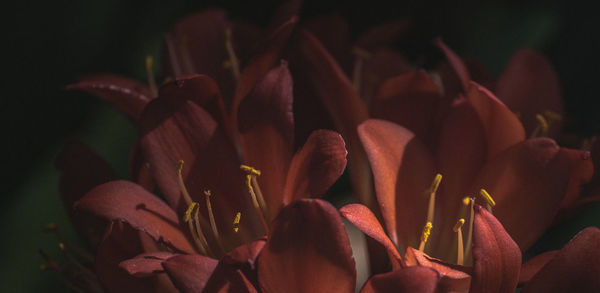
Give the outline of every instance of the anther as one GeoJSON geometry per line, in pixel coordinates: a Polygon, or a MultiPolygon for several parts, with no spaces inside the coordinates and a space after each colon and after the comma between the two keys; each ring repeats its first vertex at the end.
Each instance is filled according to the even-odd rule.
{"type": "Polygon", "coordinates": [[[453,228],[454,233],[455,232],[458,232],[459,229],[461,229],[465,222],[465,220],[466,219],[462,218],[460,219],[459,219],[453,228]]]}
{"type": "Polygon", "coordinates": [[[430,193],[435,193],[437,190],[440,184],[442,179],[442,175],[438,173],[439,174],[436,174],[432,183],[429,190],[430,193]]]}
{"type": "Polygon", "coordinates": [[[167,49],[169,57],[169,60],[172,68],[171,68],[176,79],[180,76],[182,75],[182,72],[179,62],[177,54],[177,51],[175,47],[176,45],[174,43],[173,38],[171,35],[167,35],[166,39],[167,49]]]}
{"type": "Polygon", "coordinates": [[[549,124],[545,117],[544,116],[540,114],[536,114],[535,117],[538,123],[538,125],[533,131],[531,135],[532,138],[538,137],[539,135],[543,136],[547,136],[549,131],[549,124]]]}
{"type": "Polygon", "coordinates": [[[191,220],[193,211],[198,207],[198,203],[196,202],[191,202],[193,203],[189,205],[185,213],[184,214],[183,220],[184,222],[188,222],[191,220]]]}
{"type": "Polygon", "coordinates": [[[432,230],[433,226],[432,222],[430,222],[428,221],[423,228],[420,245],[419,246],[419,250],[422,251],[424,250],[424,247],[427,242],[432,230]]]}
{"type": "Polygon", "coordinates": [[[487,208],[491,213],[493,207],[495,206],[495,202],[491,196],[485,189],[481,189],[480,192],[480,194],[487,204],[487,208]]]}
{"type": "Polygon", "coordinates": [[[239,230],[239,225],[241,216],[241,212],[237,212],[237,213],[234,219],[233,224],[233,229],[236,234],[239,230]]]}
{"type": "Polygon", "coordinates": [[[154,77],[153,68],[153,58],[151,55],[147,55],[145,59],[145,68],[149,87],[154,96],[154,97],[158,96],[158,92],[156,82],[154,77]]]}
{"type": "Polygon", "coordinates": [[[243,171],[244,171],[250,175],[260,176],[261,175],[261,171],[250,166],[241,164],[243,165],[240,165],[240,169],[243,171]]]}
{"type": "Polygon", "coordinates": [[[549,120],[554,121],[558,121],[562,120],[562,116],[560,114],[550,110],[545,110],[543,113],[544,116],[549,120]]]}

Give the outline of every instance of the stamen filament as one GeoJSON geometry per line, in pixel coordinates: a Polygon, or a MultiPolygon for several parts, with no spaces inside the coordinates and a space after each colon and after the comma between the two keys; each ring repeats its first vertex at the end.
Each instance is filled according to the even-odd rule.
{"type": "Polygon", "coordinates": [[[435,195],[440,184],[442,179],[442,175],[438,173],[435,176],[429,189],[428,188],[429,196],[429,200],[427,216],[427,221],[423,229],[421,240],[419,247],[419,251],[423,251],[426,243],[433,227],[434,216],[435,210],[435,195]]]}
{"type": "Polygon", "coordinates": [[[155,98],[156,97],[158,96],[158,92],[156,82],[154,77],[153,68],[153,58],[151,55],[147,55],[145,59],[145,66],[147,77],[149,87],[155,98]]]}
{"type": "Polygon", "coordinates": [[[207,256],[214,256],[214,254],[210,247],[202,230],[199,218],[199,207],[197,204],[197,207],[194,213],[194,221],[196,232],[197,237],[200,242],[201,246],[202,244],[202,249],[207,256]]]}
{"type": "Polygon", "coordinates": [[[224,253],[225,252],[224,247],[220,239],[220,236],[217,228],[216,223],[214,216],[210,199],[211,195],[211,194],[210,190],[205,190],[204,192],[206,200],[206,204],[208,212],[209,219],[212,231],[216,241],[222,253],[224,253]]]}
{"type": "Polygon", "coordinates": [[[259,205],[252,183],[252,175],[246,175],[246,183],[249,193],[250,193],[253,205],[257,213],[265,231],[268,235],[269,230],[267,221],[266,220],[262,210],[259,205]]]}
{"type": "Polygon", "coordinates": [[[453,231],[457,233],[457,264],[459,265],[463,265],[464,261],[464,248],[463,243],[462,226],[463,226],[465,222],[464,218],[460,218],[457,222],[453,228],[453,231]]]}
{"type": "Polygon", "coordinates": [[[181,192],[186,203],[189,206],[193,204],[193,202],[186,188],[183,180],[182,171],[184,162],[183,160],[179,160],[177,166],[178,182],[181,192]]]}
{"type": "Polygon", "coordinates": [[[485,189],[481,189],[480,192],[480,194],[486,202],[487,203],[486,205],[487,209],[491,214],[492,210],[492,206],[493,208],[495,206],[495,202],[491,196],[485,189]]]}
{"type": "Polygon", "coordinates": [[[533,138],[541,136],[547,136],[549,132],[549,123],[544,116],[540,114],[536,114],[535,117],[538,123],[538,125],[533,131],[531,135],[531,138],[533,138]]]}
{"type": "MultiPolygon", "coordinates": [[[[469,257],[471,252],[472,246],[473,227],[474,217],[474,198],[468,198],[469,214],[469,220],[467,236],[467,240],[465,250],[465,256],[469,257]]],[[[465,203],[465,200],[463,200],[463,203],[465,203]]]]}
{"type": "Polygon", "coordinates": [[[240,71],[239,62],[236,55],[231,41],[232,37],[231,38],[232,33],[231,29],[227,29],[225,32],[225,45],[227,52],[229,56],[229,60],[231,65],[232,73],[236,81],[239,80],[240,76],[240,71]]]}
{"type": "Polygon", "coordinates": [[[183,74],[182,73],[182,72],[177,55],[174,42],[172,36],[168,35],[167,35],[166,39],[167,49],[173,73],[174,74],[176,79],[183,74]]]}

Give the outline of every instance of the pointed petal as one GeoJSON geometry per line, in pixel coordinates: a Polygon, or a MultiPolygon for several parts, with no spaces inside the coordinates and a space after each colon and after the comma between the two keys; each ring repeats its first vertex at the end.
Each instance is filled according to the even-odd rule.
{"type": "Polygon", "coordinates": [[[526,286],[521,291],[525,293],[530,292],[600,292],[600,252],[598,248],[600,244],[600,229],[593,227],[584,229],[580,232],[556,254],[554,258],[536,274],[526,286]]]}
{"type": "Polygon", "coordinates": [[[438,272],[430,268],[417,266],[405,268],[388,273],[376,275],[370,279],[369,279],[360,292],[363,293],[408,293],[413,292],[432,293],[437,292],[438,284],[440,280],[440,276],[438,272]]]}
{"type": "Polygon", "coordinates": [[[345,143],[341,136],[335,132],[327,130],[317,130],[312,133],[302,148],[293,157],[286,179],[284,195],[284,204],[288,204],[300,198],[314,197],[323,195],[327,190],[342,174],[346,166],[346,158],[347,152],[345,147],[345,143]]]}
{"type": "Polygon", "coordinates": [[[179,255],[170,252],[160,251],[158,252],[144,253],[136,256],[133,258],[120,262],[119,266],[131,275],[138,277],[147,277],[164,272],[162,262],[170,258],[179,255]]]}
{"type": "Polygon", "coordinates": [[[521,266],[519,278],[519,287],[527,283],[550,261],[554,258],[558,251],[554,250],[555,251],[549,251],[538,255],[528,260],[521,266]]]}
{"type": "MultiPolygon", "coordinates": [[[[545,57],[530,49],[520,49],[510,59],[500,77],[497,83],[496,92],[497,96],[513,111],[519,114],[527,133],[531,133],[537,126],[535,114],[542,114],[546,111],[551,111],[561,115],[563,114],[562,98],[560,94],[558,75],[545,57]]],[[[560,129],[560,125],[556,125],[557,121],[553,121],[552,131],[551,134],[556,134],[560,129]]]]}
{"type": "Polygon", "coordinates": [[[170,258],[162,263],[164,269],[167,273],[177,289],[184,293],[201,292],[203,291],[209,279],[217,266],[218,261],[214,259],[200,255],[193,254],[191,255],[182,255],[170,258]]]}
{"type": "Polygon", "coordinates": [[[91,149],[82,143],[73,142],[65,146],[58,155],[56,159],[55,166],[61,173],[59,187],[64,207],[80,237],[84,240],[88,247],[95,250],[103,236],[106,226],[106,222],[84,214],[76,213],[73,207],[75,202],[79,200],[88,192],[96,186],[110,181],[116,179],[117,177],[110,165],[91,149]]]}
{"type": "Polygon", "coordinates": [[[406,247],[418,245],[418,238],[424,225],[428,198],[424,193],[430,185],[434,177],[434,165],[431,155],[423,144],[408,130],[396,124],[381,120],[370,119],[361,124],[358,129],[358,133],[367,153],[373,172],[377,197],[386,227],[392,241],[402,249],[406,247]]]}
{"type": "Polygon", "coordinates": [[[474,293],[483,292],[514,292],[518,282],[520,266],[521,266],[521,252],[518,246],[510,237],[499,221],[491,214],[480,206],[476,205],[473,232],[473,278],[470,291],[474,293]]]}
{"type": "Polygon", "coordinates": [[[194,252],[194,249],[183,232],[178,218],[174,211],[157,197],[147,191],[142,187],[134,183],[126,181],[112,181],[96,187],[88,193],[81,200],[76,203],[76,209],[81,212],[85,212],[109,221],[118,220],[125,221],[135,229],[145,232],[155,240],[161,242],[171,245],[177,249],[184,252],[194,252]]]}
{"type": "Polygon", "coordinates": [[[286,173],[292,158],[293,146],[293,134],[294,130],[292,108],[293,99],[292,94],[292,80],[286,62],[282,62],[280,66],[270,71],[265,77],[241,103],[238,121],[238,127],[240,135],[240,143],[245,164],[261,170],[260,184],[270,215],[276,215],[283,202],[283,195],[286,173]]]}
{"type": "Polygon", "coordinates": [[[460,81],[462,85],[462,89],[465,93],[468,90],[471,79],[469,72],[465,65],[460,57],[443,42],[440,38],[436,38],[433,42],[445,55],[448,61],[454,72],[460,81]]]}
{"type": "Polygon", "coordinates": [[[325,201],[314,199],[301,199],[283,209],[273,223],[267,243],[258,260],[258,280],[263,293],[276,292],[354,292],[356,279],[355,263],[352,254],[350,243],[340,216],[335,208],[325,201]]]}
{"type": "Polygon", "coordinates": [[[398,267],[403,266],[402,258],[398,252],[395,246],[386,233],[374,214],[365,206],[360,204],[347,204],[339,210],[341,215],[353,224],[361,231],[381,244],[386,248],[392,262],[395,262],[398,267]]]}
{"type": "Polygon", "coordinates": [[[505,151],[486,164],[473,184],[472,192],[476,194],[480,188],[486,189],[494,198],[496,202],[494,209],[495,216],[501,221],[508,232],[519,245],[524,250],[534,243],[551,224],[557,212],[565,198],[575,197],[584,183],[588,182],[591,177],[592,168],[590,161],[583,158],[579,155],[580,151],[567,149],[558,147],[554,141],[544,138],[538,138],[525,141],[505,151]]]}
{"type": "Polygon", "coordinates": [[[84,78],[78,83],[66,86],[67,90],[80,90],[85,91],[102,99],[110,103],[134,121],[138,121],[145,106],[154,96],[148,87],[128,78],[115,75],[97,75],[84,78]]]}
{"type": "Polygon", "coordinates": [[[450,264],[438,259],[433,258],[422,252],[411,247],[408,247],[405,256],[405,260],[407,267],[412,267],[416,266],[432,268],[439,273],[439,283],[438,287],[444,292],[464,292],[468,291],[470,285],[471,279],[468,268],[461,266],[450,264]]]}

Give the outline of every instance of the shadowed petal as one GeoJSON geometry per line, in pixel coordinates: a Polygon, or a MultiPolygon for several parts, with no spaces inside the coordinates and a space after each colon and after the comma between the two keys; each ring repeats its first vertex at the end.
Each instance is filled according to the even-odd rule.
{"type": "Polygon", "coordinates": [[[396,124],[382,120],[370,119],[361,124],[358,129],[358,133],[367,153],[373,171],[376,193],[386,227],[392,241],[402,249],[406,247],[418,245],[418,238],[425,223],[425,219],[428,197],[425,193],[434,177],[434,165],[431,155],[423,144],[408,130],[396,124]]]}
{"type": "Polygon", "coordinates": [[[356,46],[366,50],[373,50],[378,48],[392,45],[397,40],[400,35],[406,31],[409,25],[408,21],[401,21],[394,21],[379,25],[372,28],[360,36],[356,42],[356,46]]]}
{"type": "Polygon", "coordinates": [[[484,166],[474,184],[472,190],[475,194],[481,188],[485,189],[495,198],[494,214],[502,223],[508,232],[524,251],[548,228],[565,198],[576,197],[573,193],[577,194],[583,184],[591,178],[591,166],[585,167],[591,162],[578,155],[579,151],[558,147],[554,141],[545,138],[529,139],[513,147],[500,154],[484,166]]]}
{"type": "Polygon", "coordinates": [[[323,195],[326,191],[342,174],[346,166],[346,157],[347,153],[344,140],[338,133],[327,130],[316,130],[310,136],[303,147],[294,155],[286,179],[284,197],[284,204],[288,204],[298,199],[306,197],[314,197],[323,195]]]}
{"type": "Polygon", "coordinates": [[[389,78],[412,71],[413,69],[410,63],[405,56],[398,52],[386,47],[374,51],[369,58],[363,59],[362,71],[359,88],[360,90],[360,96],[367,104],[371,103],[373,98],[383,82],[384,82],[389,78]]]}
{"type": "Polygon", "coordinates": [[[283,201],[283,193],[286,175],[292,156],[294,127],[292,109],[293,98],[292,93],[292,79],[285,61],[280,66],[270,71],[265,77],[241,103],[238,121],[238,126],[244,163],[260,170],[262,173],[259,179],[262,191],[269,210],[269,214],[276,215],[283,201]]]}
{"type": "Polygon", "coordinates": [[[200,255],[194,254],[192,255],[181,255],[170,258],[162,263],[162,265],[177,289],[185,293],[191,293],[202,292],[218,264],[217,260],[200,255]]]}
{"type": "Polygon", "coordinates": [[[440,280],[440,276],[438,272],[433,269],[425,267],[409,267],[398,270],[389,273],[376,275],[370,279],[369,279],[360,292],[363,293],[410,293],[414,292],[431,293],[437,292],[438,284],[440,280]]]}
{"type": "Polygon", "coordinates": [[[538,273],[540,269],[546,265],[550,260],[552,260],[558,251],[554,250],[555,251],[549,251],[538,255],[532,258],[527,261],[521,266],[519,278],[519,287],[526,283],[530,281],[534,275],[538,273]]]}
{"type": "Polygon", "coordinates": [[[86,245],[91,249],[95,250],[103,236],[106,225],[106,221],[95,218],[85,214],[76,213],[73,207],[75,202],[79,200],[88,192],[96,186],[110,181],[116,179],[117,177],[110,165],[88,147],[84,144],[75,142],[67,145],[63,148],[56,158],[55,166],[61,173],[59,187],[64,207],[81,239],[85,241],[86,245]]]}
{"type": "MultiPolygon", "coordinates": [[[[519,114],[527,133],[531,133],[538,125],[535,115],[542,114],[548,110],[552,111],[562,116],[563,111],[562,100],[560,93],[558,77],[551,65],[543,56],[530,49],[519,49],[512,57],[507,64],[497,83],[496,92],[497,96],[513,111],[519,114]]],[[[560,129],[560,125],[551,127],[551,133],[556,134],[560,129]]],[[[560,121],[553,121],[553,125],[560,121]]]]}
{"type": "Polygon", "coordinates": [[[279,292],[354,292],[356,279],[355,263],[352,254],[350,243],[341,218],[335,208],[325,201],[314,199],[301,199],[283,209],[273,223],[268,240],[258,260],[258,275],[260,287],[264,293],[279,292]]]}
{"type": "Polygon", "coordinates": [[[584,229],[580,232],[555,255],[553,259],[536,274],[525,286],[522,291],[523,293],[532,292],[600,292],[600,249],[598,249],[600,242],[600,229],[593,227],[584,229]]]}
{"type": "Polygon", "coordinates": [[[381,244],[386,248],[393,265],[399,267],[403,266],[402,258],[398,252],[395,246],[386,233],[374,214],[366,206],[359,204],[348,204],[340,209],[340,214],[353,224],[361,231],[381,244]]]}
{"type": "Polygon", "coordinates": [[[149,163],[145,159],[141,147],[140,141],[138,140],[131,149],[129,159],[129,163],[130,175],[133,180],[134,181],[145,188],[147,190],[152,192],[156,186],[152,174],[149,163]]]}
{"type": "Polygon", "coordinates": [[[83,90],[108,102],[128,116],[128,117],[137,122],[139,119],[145,106],[154,96],[150,90],[144,85],[128,78],[115,75],[97,75],[84,78],[78,83],[67,86],[66,89],[71,90],[83,90]]]}
{"type": "Polygon", "coordinates": [[[468,268],[462,266],[450,264],[435,258],[431,257],[424,253],[411,247],[408,247],[405,256],[405,262],[408,267],[418,266],[431,268],[437,271],[440,277],[439,282],[439,288],[444,292],[464,292],[468,291],[470,285],[471,279],[468,268]]]}
{"type": "Polygon", "coordinates": [[[134,183],[126,181],[111,181],[95,188],[88,193],[81,200],[76,203],[76,209],[82,212],[89,213],[107,220],[118,220],[125,221],[134,228],[145,232],[155,240],[169,244],[181,251],[190,253],[195,251],[185,235],[181,230],[180,222],[174,211],[157,197],[150,193],[142,187],[134,183]]]}
{"type": "Polygon", "coordinates": [[[170,258],[179,255],[170,252],[162,251],[157,252],[144,253],[127,260],[120,262],[119,266],[131,275],[138,277],[147,277],[164,272],[162,262],[170,258]]]}
{"type": "Polygon", "coordinates": [[[351,73],[353,64],[352,66],[353,59],[350,39],[350,35],[348,23],[339,14],[332,14],[318,17],[307,22],[307,23],[302,26],[313,35],[323,46],[341,67],[344,72],[351,73]]]}
{"type": "Polygon", "coordinates": [[[459,79],[462,85],[462,89],[465,93],[468,90],[471,79],[469,72],[467,68],[460,57],[445,44],[440,38],[436,38],[433,42],[445,55],[450,65],[459,79]]]}
{"type": "Polygon", "coordinates": [[[517,245],[510,237],[499,221],[491,214],[480,206],[476,205],[473,232],[473,277],[470,292],[474,293],[483,292],[487,293],[500,292],[514,292],[518,282],[520,266],[521,266],[521,251],[517,245]]]}

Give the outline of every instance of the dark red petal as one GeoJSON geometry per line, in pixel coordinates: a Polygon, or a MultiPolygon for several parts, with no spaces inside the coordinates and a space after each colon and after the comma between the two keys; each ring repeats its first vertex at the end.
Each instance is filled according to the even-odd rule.
{"type": "MultiPolygon", "coordinates": [[[[220,262],[209,279],[203,292],[230,293],[254,293],[258,292],[255,286],[241,270],[229,265],[220,262]]],[[[197,291],[189,291],[193,293],[197,291]]]]}
{"type": "MultiPolygon", "coordinates": [[[[542,114],[546,111],[549,110],[561,115],[563,114],[562,99],[560,93],[559,82],[557,74],[548,61],[542,56],[536,52],[530,49],[519,49],[512,57],[507,64],[497,83],[496,94],[512,111],[520,114],[520,118],[527,132],[531,133],[538,125],[535,115],[542,114]]],[[[561,121],[552,121],[551,134],[556,134],[560,129],[560,125],[555,125],[561,121]]]]}
{"type": "Polygon", "coordinates": [[[418,266],[431,268],[438,272],[440,276],[439,285],[438,287],[444,292],[464,292],[468,291],[471,281],[470,270],[465,267],[444,262],[444,261],[431,257],[424,253],[411,247],[408,247],[405,255],[405,262],[408,267],[418,266]]]}
{"type": "Polygon", "coordinates": [[[512,112],[488,90],[472,81],[468,87],[467,98],[477,113],[485,131],[487,143],[487,158],[493,158],[496,154],[525,139],[525,132],[521,123],[513,112],[512,112]]]}
{"type": "Polygon", "coordinates": [[[95,272],[104,289],[108,292],[167,292],[174,290],[172,283],[163,276],[155,276],[144,278],[139,278],[131,275],[126,271],[118,267],[120,263],[135,256],[145,252],[157,251],[157,246],[149,236],[143,232],[137,230],[122,222],[113,222],[109,226],[95,256],[94,272],[95,272]]]}
{"type": "Polygon", "coordinates": [[[410,293],[414,292],[431,293],[437,292],[438,284],[440,280],[440,274],[431,268],[423,267],[408,267],[385,274],[376,275],[370,279],[369,279],[360,292],[363,293],[410,293]]]}
{"type": "Polygon", "coordinates": [[[284,195],[284,204],[288,204],[293,201],[302,198],[320,196],[324,194],[327,190],[342,174],[346,166],[346,157],[347,153],[344,140],[338,133],[327,130],[316,130],[310,136],[303,147],[294,155],[286,179],[284,195]]]}
{"type": "Polygon", "coordinates": [[[95,188],[88,193],[81,200],[76,203],[76,208],[78,211],[88,213],[110,221],[116,220],[125,221],[134,228],[145,232],[155,240],[159,242],[163,242],[171,245],[178,250],[191,253],[195,250],[183,232],[179,219],[172,209],[157,197],[150,193],[142,187],[134,183],[126,181],[111,181],[95,188]]]}
{"type": "Polygon", "coordinates": [[[276,215],[283,202],[285,178],[293,153],[293,136],[294,130],[292,108],[293,99],[292,88],[292,79],[285,61],[280,66],[270,71],[265,77],[241,103],[238,121],[238,127],[240,135],[240,141],[244,163],[262,171],[259,181],[270,215],[276,215]]]}
{"type": "Polygon", "coordinates": [[[438,87],[425,71],[416,71],[407,73],[390,78],[383,82],[371,104],[371,113],[373,117],[388,120],[403,126],[410,130],[422,140],[428,142],[433,142],[437,136],[436,127],[438,122],[441,100],[440,91],[438,87]]]}
{"type": "Polygon", "coordinates": [[[526,284],[522,291],[523,293],[532,292],[600,292],[600,249],[598,249],[600,242],[600,229],[593,227],[584,229],[580,232],[556,254],[554,258],[533,277],[530,282],[526,284]]]}
{"type": "Polygon", "coordinates": [[[130,152],[129,163],[130,171],[130,175],[133,180],[134,181],[145,188],[147,190],[152,192],[156,185],[152,176],[149,162],[146,161],[143,155],[139,139],[132,148],[130,152]]]}
{"type": "Polygon", "coordinates": [[[450,65],[459,79],[462,85],[462,91],[467,92],[471,78],[469,72],[467,68],[460,57],[453,51],[439,38],[438,38],[433,41],[435,45],[439,47],[445,55],[450,65]]]}
{"type": "Polygon", "coordinates": [[[555,251],[549,251],[538,255],[528,260],[521,266],[519,278],[519,287],[528,282],[532,279],[534,275],[538,273],[540,269],[545,266],[548,262],[554,258],[558,251],[554,250],[555,251]]]}
{"type": "Polygon", "coordinates": [[[68,214],[76,230],[80,236],[91,249],[95,249],[102,238],[106,225],[106,221],[80,213],[75,213],[73,206],[75,202],[79,200],[95,186],[108,182],[117,178],[111,166],[98,155],[84,144],[78,143],[70,143],[64,147],[57,157],[55,163],[56,167],[61,173],[59,187],[63,203],[68,214]]]}
{"type": "Polygon", "coordinates": [[[238,247],[231,251],[227,253],[223,259],[223,262],[231,265],[246,266],[251,270],[255,270],[255,264],[258,256],[262,250],[266,242],[266,239],[259,239],[243,245],[238,247]]]}
{"type": "Polygon", "coordinates": [[[392,241],[402,249],[406,247],[418,245],[421,231],[425,224],[425,220],[428,198],[425,192],[429,187],[434,177],[434,162],[425,146],[417,139],[413,133],[399,125],[382,120],[369,119],[358,127],[358,133],[367,153],[373,173],[377,197],[386,227],[392,241]]]}
{"type": "Polygon", "coordinates": [[[170,258],[162,263],[165,270],[173,283],[178,290],[185,293],[191,293],[202,292],[218,264],[217,260],[200,255],[194,254],[192,255],[182,255],[170,258]]]}
{"type": "Polygon", "coordinates": [[[162,262],[170,258],[179,255],[170,252],[162,251],[157,252],[145,253],[135,256],[136,257],[120,262],[119,266],[131,275],[138,277],[147,277],[164,272],[162,262]]]}
{"type": "Polygon", "coordinates": [[[521,252],[518,246],[511,238],[502,225],[491,213],[476,204],[473,232],[473,273],[470,292],[474,293],[483,292],[514,292],[518,282],[520,266],[521,266],[521,252]]]}
{"type": "Polygon", "coordinates": [[[412,66],[405,56],[398,52],[388,48],[382,48],[372,52],[370,57],[361,61],[363,62],[359,88],[360,88],[360,97],[368,104],[372,101],[381,85],[389,78],[412,71],[413,70],[412,66]]]}
{"type": "Polygon", "coordinates": [[[348,146],[350,166],[350,174],[354,190],[361,202],[371,206],[373,203],[370,178],[367,159],[356,132],[356,127],[368,117],[366,106],[345,74],[333,58],[316,38],[306,31],[300,34],[299,48],[303,64],[306,69],[306,74],[315,90],[315,93],[323,103],[334,123],[336,128],[342,135],[348,146]]]}
{"type": "Polygon", "coordinates": [[[350,243],[341,218],[336,209],[330,204],[324,201],[316,199],[302,199],[284,208],[272,224],[270,234],[266,244],[258,260],[258,280],[263,293],[278,292],[354,292],[356,279],[355,263],[352,254],[350,243]]]}
{"type": "Polygon", "coordinates": [[[71,90],[83,90],[108,102],[128,116],[134,121],[138,121],[145,106],[154,96],[150,90],[146,86],[128,78],[115,75],[97,75],[84,78],[78,83],[67,86],[66,89],[71,90]]]}
{"type": "Polygon", "coordinates": [[[579,156],[579,151],[562,148],[558,147],[554,141],[544,138],[538,138],[525,141],[505,151],[486,164],[473,185],[472,192],[476,193],[481,188],[486,189],[494,198],[496,202],[494,213],[520,247],[524,250],[534,243],[551,224],[557,212],[565,198],[575,197],[581,186],[591,178],[591,167],[584,167],[591,162],[579,156]]]}
{"type": "Polygon", "coordinates": [[[357,227],[361,231],[381,244],[386,248],[392,262],[398,265],[398,267],[403,266],[402,258],[395,246],[386,233],[374,214],[365,206],[361,204],[347,204],[339,210],[341,215],[357,227]]]}
{"type": "Polygon", "coordinates": [[[353,66],[352,45],[350,41],[350,36],[348,23],[339,15],[333,14],[318,17],[307,22],[307,23],[302,26],[314,36],[337,62],[344,72],[350,73],[353,66]]]}

